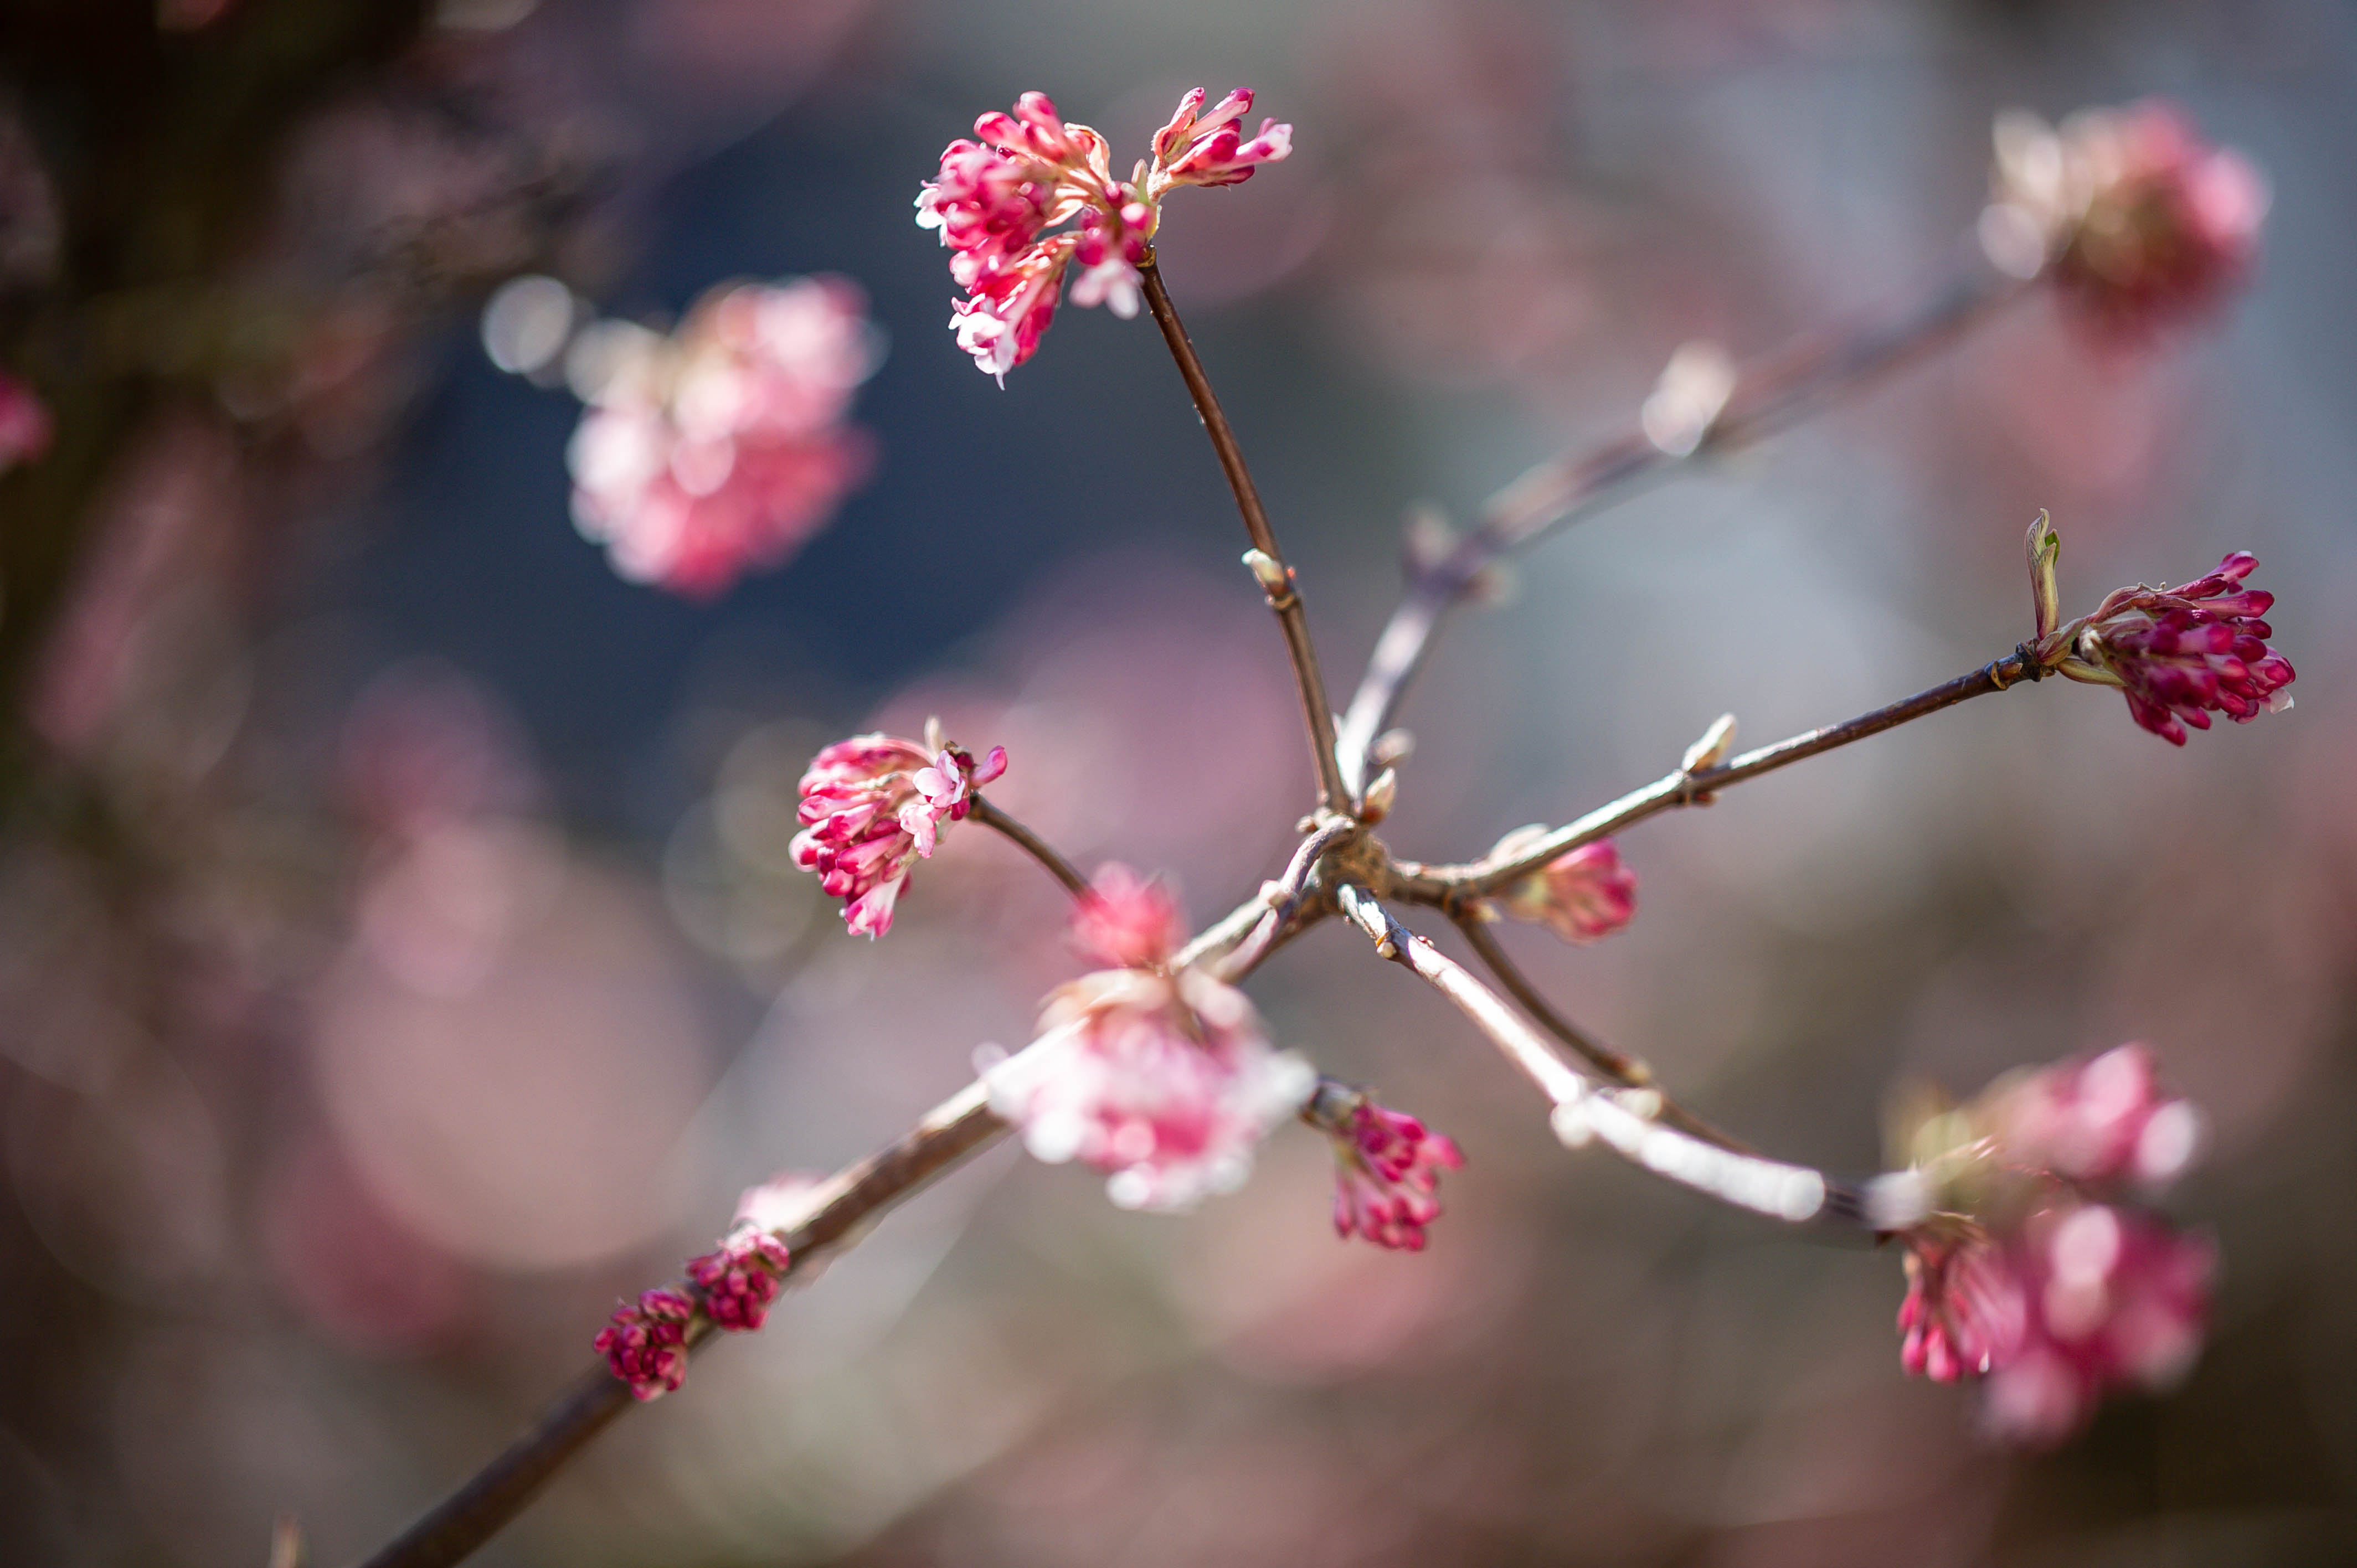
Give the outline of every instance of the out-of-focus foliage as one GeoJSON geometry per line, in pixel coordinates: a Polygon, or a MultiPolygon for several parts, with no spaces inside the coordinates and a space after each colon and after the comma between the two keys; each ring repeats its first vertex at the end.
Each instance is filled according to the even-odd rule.
{"type": "Polygon", "coordinates": [[[2300,706],[2177,752],[2126,722],[2112,694],[2051,682],[1974,704],[1624,835],[1644,916],[1592,950],[1512,928],[1501,937],[1563,1004],[1753,1142],[1849,1171],[1872,1166],[1889,1096],[2140,1037],[2214,1122],[2209,1160],[2175,1201],[2224,1255],[2210,1348],[2174,1398],[2111,1408],[2075,1446],[2028,1459],[1978,1446],[1954,1393],[1900,1375],[1896,1258],[1774,1236],[1555,1144],[1527,1093],[1443,1009],[1339,930],[1317,932],[1251,985],[1271,1036],[1449,1133],[1466,1155],[1421,1254],[1337,1241],[1325,1139],[1281,1130],[1245,1190],[1178,1220],[1114,1211],[1092,1176],[991,1158],[926,1197],[608,1438],[492,1551],[501,1563],[1796,1563],[2339,1562],[2357,1544],[2352,897],[2347,447],[2357,323],[2345,304],[2357,25],[2329,6],[1867,5],[1861,0],[950,5],[932,0],[17,0],[0,18],[0,361],[53,415],[48,450],[0,474],[0,1538],[27,1564],[257,1562],[287,1508],[323,1562],[356,1557],[470,1468],[578,1367],[612,1305],[711,1243],[748,1182],[855,1157],[970,1077],[973,1047],[1026,1039],[1041,994],[1074,975],[1054,886],[987,833],[961,830],[926,866],[885,945],[852,940],[790,854],[796,776],[823,741],[864,727],[1006,744],[1014,764],[990,795],[1077,859],[1170,870],[1199,923],[1272,873],[1308,793],[1286,677],[1203,441],[1150,328],[1078,311],[1003,393],[955,351],[940,252],[909,204],[973,106],[1032,88],[1135,148],[1195,80],[1249,81],[1297,127],[1295,156],[1251,184],[1174,209],[1157,246],[1298,564],[1333,681],[1351,673],[1395,587],[1396,520],[1419,498],[1461,515],[1527,461],[1629,418],[1681,342],[1756,352],[1804,328],[1910,300],[1985,201],[1990,113],[2169,95],[2267,170],[2276,208],[2249,294],[2209,328],[2132,347],[2091,340],[2038,302],[1853,406],[1592,523],[1518,564],[1520,596],[1456,626],[1404,720],[1419,736],[1384,836],[1405,854],[1461,855],[1656,776],[1723,709],[1760,740],[1845,716],[1982,662],[2029,633],[2020,531],[2051,508],[2082,584],[2158,580],[2246,546],[2265,559],[2300,706]],[[485,363],[474,322],[495,285],[531,272],[659,329],[723,278],[841,273],[864,285],[893,350],[858,405],[879,441],[875,480],[783,570],[694,606],[619,582],[567,519],[570,402],[485,363]]]}

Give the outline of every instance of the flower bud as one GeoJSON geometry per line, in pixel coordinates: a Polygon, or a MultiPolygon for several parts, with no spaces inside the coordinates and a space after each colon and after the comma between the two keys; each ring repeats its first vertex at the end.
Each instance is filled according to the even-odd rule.
{"type": "Polygon", "coordinates": [[[2061,542],[2048,512],[2042,510],[2028,531],[2027,548],[2033,599],[2037,639],[2041,641],[2053,633],[2060,622],[2060,599],[2057,575],[2061,542]]]}
{"type": "Polygon", "coordinates": [[[1703,735],[1685,750],[1681,760],[1680,770],[1688,774],[1719,766],[1730,753],[1737,730],[1737,717],[1730,712],[1715,720],[1703,735]]]}

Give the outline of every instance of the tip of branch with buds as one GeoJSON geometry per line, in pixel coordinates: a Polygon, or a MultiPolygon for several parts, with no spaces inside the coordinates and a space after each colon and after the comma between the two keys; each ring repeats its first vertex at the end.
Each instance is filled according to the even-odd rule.
{"type": "Polygon", "coordinates": [[[2050,671],[2079,682],[2120,689],[2137,724],[2176,745],[2185,745],[2188,726],[2207,730],[2213,711],[2241,724],[2292,705],[2287,688],[2297,677],[2291,663],[2266,641],[2273,628],[2263,618],[2275,603],[2275,595],[2242,585],[2259,563],[2247,551],[2228,554],[2211,574],[2175,588],[2134,586],[2115,590],[2089,615],[2058,626],[2060,537],[2043,511],[2029,536],[2029,559],[2038,635],[2021,650],[2033,675],[2050,671]]]}
{"type": "Polygon", "coordinates": [[[2085,317],[2109,337],[2136,340],[2206,310],[2228,294],[2249,271],[2270,197],[2264,177],[2238,153],[2205,144],[2181,112],[2160,100],[2147,100],[2121,108],[2083,111],[2054,127],[2025,111],[2007,111],[1996,120],[1992,199],[1980,220],[1980,240],[1993,264],[2017,278],[2049,276],[2085,317]]]}
{"type": "Polygon", "coordinates": [[[992,112],[976,119],[974,140],[953,140],[943,152],[936,177],[923,185],[916,200],[916,223],[937,231],[952,254],[950,272],[967,297],[954,303],[951,327],[981,370],[998,378],[1032,356],[1071,277],[1071,298],[1083,307],[1102,305],[1124,318],[1135,316],[1165,196],[1182,186],[1232,186],[1290,153],[1291,126],[1268,120],[1248,139],[1237,124],[1253,103],[1249,90],[1237,90],[1206,111],[1202,89],[1184,94],[1171,121],[1155,136],[1151,159],[1139,160],[1128,181],[1112,177],[1109,145],[1095,129],[1062,120],[1052,101],[1037,91],[1024,93],[1009,113],[992,112]]]}

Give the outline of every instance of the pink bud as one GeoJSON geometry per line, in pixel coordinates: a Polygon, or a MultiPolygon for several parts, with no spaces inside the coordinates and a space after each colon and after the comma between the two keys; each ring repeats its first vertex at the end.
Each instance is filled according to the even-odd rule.
{"type": "Polygon", "coordinates": [[[624,1303],[616,1309],[610,1325],[597,1336],[594,1348],[605,1358],[614,1375],[629,1383],[635,1398],[646,1402],[683,1386],[687,1366],[686,1336],[696,1305],[676,1290],[659,1288],[644,1292],[635,1304],[624,1303]]]}
{"type": "MultiPolygon", "coordinates": [[[[1634,918],[1638,876],[1621,864],[1612,841],[1603,840],[1570,851],[1503,891],[1496,906],[1516,919],[1544,923],[1565,940],[1583,946],[1619,932],[1634,918]]],[[[1544,830],[1524,829],[1509,835],[1493,849],[1492,855],[1509,855],[1544,830]]]]}

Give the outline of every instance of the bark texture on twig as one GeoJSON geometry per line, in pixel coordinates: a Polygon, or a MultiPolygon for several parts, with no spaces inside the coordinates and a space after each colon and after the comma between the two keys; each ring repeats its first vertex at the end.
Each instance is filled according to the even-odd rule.
{"type": "Polygon", "coordinates": [[[1345,785],[1337,756],[1334,718],[1297,590],[1232,431],[1152,259],[1141,267],[1145,297],[1180,371],[1233,495],[1254,549],[1268,559],[1279,580],[1261,584],[1283,633],[1303,705],[1321,800],[1327,811],[1351,811],[1353,798],[1345,785]]]}
{"type": "Polygon", "coordinates": [[[1443,618],[1498,559],[1710,456],[1745,446],[1784,427],[1835,393],[1889,372],[1945,344],[2020,292],[2023,285],[1997,274],[1981,259],[1975,243],[1948,282],[1914,312],[1895,320],[1805,340],[1755,362],[1739,379],[1727,403],[1689,452],[1666,451],[1634,425],[1589,450],[1541,463],[1496,493],[1484,507],[1480,521],[1444,558],[1416,572],[1380,635],[1339,730],[1338,746],[1346,785],[1355,791],[1365,787],[1368,750],[1393,722],[1408,688],[1428,656],[1443,618]]]}
{"type": "Polygon", "coordinates": [[[2036,679],[2018,651],[1953,680],[1849,721],[1809,731],[1741,755],[1720,766],[1676,770],[1528,843],[1511,856],[1493,856],[1461,865],[1426,866],[1400,862],[1400,893],[1414,901],[1456,907],[1463,898],[1491,894],[1573,850],[1614,834],[1665,810],[1707,801],[1717,790],[1895,727],[1977,696],[2001,691],[2024,679],[2036,679]]]}

